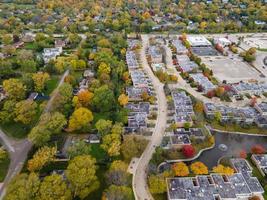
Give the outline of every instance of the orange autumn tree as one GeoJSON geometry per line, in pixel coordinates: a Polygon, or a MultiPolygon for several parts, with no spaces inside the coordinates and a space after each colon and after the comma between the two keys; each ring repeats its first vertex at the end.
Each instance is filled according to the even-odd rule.
{"type": "Polygon", "coordinates": [[[93,93],[87,90],[82,90],[84,91],[79,92],[77,96],[77,101],[78,99],[77,106],[78,107],[87,107],[89,106],[94,95],[93,93]]]}
{"type": "Polygon", "coordinates": [[[208,169],[206,165],[201,162],[195,162],[191,164],[190,167],[191,171],[196,175],[201,175],[208,174],[208,169]]]}
{"type": "Polygon", "coordinates": [[[176,163],[172,165],[172,169],[175,174],[175,176],[188,176],[189,174],[189,170],[187,165],[183,162],[179,162],[177,163],[176,163]]]}

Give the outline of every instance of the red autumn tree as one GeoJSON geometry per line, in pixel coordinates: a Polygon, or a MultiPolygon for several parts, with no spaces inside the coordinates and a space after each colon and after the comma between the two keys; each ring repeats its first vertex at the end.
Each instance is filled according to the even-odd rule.
{"type": "Polygon", "coordinates": [[[190,158],[194,156],[195,152],[195,150],[193,146],[191,145],[184,145],[182,149],[183,154],[186,158],[190,158]]]}
{"type": "Polygon", "coordinates": [[[239,154],[239,157],[245,159],[247,158],[247,152],[245,150],[241,150],[239,154]]]}
{"type": "Polygon", "coordinates": [[[207,92],[207,97],[210,98],[214,97],[215,95],[215,91],[213,90],[211,90],[207,92]]]}
{"type": "Polygon", "coordinates": [[[254,145],[251,149],[251,153],[256,154],[261,154],[265,153],[266,150],[265,149],[262,145],[254,145]]]}

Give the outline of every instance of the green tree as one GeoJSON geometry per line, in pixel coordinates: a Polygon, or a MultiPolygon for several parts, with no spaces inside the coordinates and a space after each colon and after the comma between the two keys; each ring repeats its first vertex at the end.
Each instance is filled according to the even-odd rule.
{"type": "Polygon", "coordinates": [[[107,112],[111,110],[114,106],[115,100],[114,96],[113,91],[109,89],[107,85],[104,85],[99,88],[96,89],[94,93],[94,98],[93,96],[92,104],[95,108],[97,110],[101,112],[107,112]]]}
{"type": "Polygon", "coordinates": [[[47,130],[48,130],[54,134],[56,134],[61,133],[62,129],[67,125],[67,121],[65,116],[62,114],[58,112],[53,112],[55,113],[46,113],[41,116],[40,120],[39,125],[41,125],[45,126],[47,130]]]}
{"type": "Polygon", "coordinates": [[[37,103],[36,103],[32,100],[25,100],[18,102],[15,106],[15,120],[16,122],[20,122],[24,124],[29,124],[33,122],[37,113],[37,103]]]}
{"type": "Polygon", "coordinates": [[[38,125],[40,126],[35,126],[31,131],[28,136],[29,140],[35,144],[37,146],[41,146],[45,144],[45,143],[49,141],[52,134],[52,132],[47,129],[48,128],[43,125],[38,125]]]}
{"type": "Polygon", "coordinates": [[[149,177],[148,181],[150,192],[154,194],[161,194],[165,193],[167,188],[166,187],[166,182],[164,177],[160,175],[153,175],[149,176],[149,177]]]}
{"type": "Polygon", "coordinates": [[[101,119],[97,121],[96,126],[95,124],[97,131],[98,129],[98,133],[99,133],[103,136],[109,133],[110,133],[112,126],[112,121],[108,120],[101,119]]]}
{"type": "Polygon", "coordinates": [[[89,155],[81,155],[83,156],[78,156],[71,160],[65,172],[71,188],[73,192],[74,196],[78,196],[79,198],[84,199],[87,195],[96,190],[99,186],[99,182],[95,174],[96,172],[96,160],[89,155]]]}
{"type": "Polygon", "coordinates": [[[77,140],[79,141],[75,141],[75,143],[69,146],[67,150],[67,152],[70,158],[73,158],[80,155],[89,155],[91,151],[91,147],[87,144],[86,143],[86,142],[82,140],[77,140]]]}
{"type": "Polygon", "coordinates": [[[140,139],[137,137],[133,135],[128,135],[123,137],[123,142],[121,147],[121,151],[124,158],[128,161],[129,161],[134,157],[140,157],[143,152],[148,142],[148,141],[144,139],[140,139]]]}
{"type": "Polygon", "coordinates": [[[114,160],[116,161],[113,161],[110,167],[105,176],[108,184],[110,185],[112,184],[120,186],[126,186],[130,184],[130,174],[127,172],[128,164],[124,162],[119,160],[114,160]]]}
{"type": "Polygon", "coordinates": [[[38,194],[38,200],[70,200],[72,199],[71,192],[67,185],[63,180],[61,175],[53,174],[49,176],[47,176],[45,177],[40,186],[40,188],[38,194]]]}
{"type": "Polygon", "coordinates": [[[112,185],[106,190],[105,190],[104,194],[104,198],[102,199],[115,200],[134,200],[134,197],[131,188],[124,186],[118,186],[112,185]]]}
{"type": "Polygon", "coordinates": [[[108,154],[108,155],[112,157],[112,156],[116,156],[120,155],[121,138],[121,136],[117,134],[108,134],[103,137],[103,141],[101,145],[101,149],[102,147],[108,154]]]}
{"type": "Polygon", "coordinates": [[[40,185],[40,181],[38,175],[34,173],[27,174],[23,173],[16,176],[9,184],[7,188],[6,194],[4,198],[4,200],[27,200],[31,199],[32,200],[36,199],[38,191],[40,185]]]}
{"type": "Polygon", "coordinates": [[[2,147],[0,147],[0,163],[5,159],[7,158],[7,154],[6,150],[2,147]]]}
{"type": "Polygon", "coordinates": [[[1,123],[8,123],[12,121],[15,117],[15,113],[14,111],[16,103],[14,100],[7,100],[7,102],[6,100],[2,109],[2,111],[0,111],[0,119],[1,123]]]}

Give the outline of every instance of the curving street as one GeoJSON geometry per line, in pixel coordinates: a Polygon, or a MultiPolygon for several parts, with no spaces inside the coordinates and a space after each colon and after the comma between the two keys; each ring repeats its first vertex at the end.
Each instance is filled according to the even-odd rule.
{"type": "Polygon", "coordinates": [[[135,172],[133,175],[133,189],[136,200],[152,200],[153,198],[150,193],[148,189],[147,180],[147,175],[146,173],[148,164],[155,150],[155,147],[160,145],[165,130],[167,118],[167,103],[165,95],[163,88],[163,84],[159,81],[157,77],[155,77],[147,62],[145,51],[147,47],[148,43],[148,37],[142,34],[143,46],[141,52],[141,62],[144,70],[150,78],[154,87],[155,91],[157,95],[158,103],[158,115],[156,125],[152,136],[150,141],[145,150],[140,158],[135,172]]]}

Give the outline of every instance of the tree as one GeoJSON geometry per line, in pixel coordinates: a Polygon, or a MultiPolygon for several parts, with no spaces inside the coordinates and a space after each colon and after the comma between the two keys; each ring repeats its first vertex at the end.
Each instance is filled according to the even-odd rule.
{"type": "Polygon", "coordinates": [[[34,173],[30,173],[29,175],[24,173],[17,175],[9,184],[7,188],[6,194],[4,198],[4,200],[21,200],[36,199],[38,191],[40,185],[40,181],[38,175],[34,173]]]}
{"type": "Polygon", "coordinates": [[[32,123],[37,113],[37,103],[36,103],[32,100],[25,100],[18,102],[15,106],[15,116],[16,114],[15,120],[16,122],[20,122],[24,124],[28,124],[32,123]]]}
{"type": "Polygon", "coordinates": [[[67,185],[63,180],[61,175],[55,174],[51,174],[53,175],[47,176],[45,177],[40,186],[40,188],[38,194],[38,200],[53,200],[57,199],[66,200],[70,200],[72,199],[71,192],[67,185]]]}
{"type": "Polygon", "coordinates": [[[89,107],[90,104],[94,95],[93,93],[88,91],[89,90],[82,90],[84,91],[80,91],[77,96],[78,98],[78,100],[82,107],[89,107]]]}
{"type": "Polygon", "coordinates": [[[121,106],[125,106],[128,102],[129,101],[129,97],[127,95],[123,94],[122,94],[118,97],[118,101],[121,106]]]}
{"type": "Polygon", "coordinates": [[[195,162],[191,164],[190,167],[191,171],[196,175],[201,175],[208,174],[208,169],[206,165],[204,163],[200,162],[195,162]]]}
{"type": "Polygon", "coordinates": [[[245,150],[241,150],[239,154],[239,157],[245,159],[247,158],[247,152],[245,150]]]}
{"type": "Polygon", "coordinates": [[[31,131],[28,136],[29,140],[34,144],[37,146],[41,146],[47,142],[48,142],[52,134],[52,132],[47,129],[48,128],[43,125],[37,125],[39,126],[35,126],[31,131]]]}
{"type": "Polygon", "coordinates": [[[147,140],[139,138],[133,135],[128,135],[123,137],[123,139],[124,139],[122,144],[121,149],[122,154],[125,159],[125,160],[129,161],[134,157],[140,157],[143,152],[148,142],[147,140]]]}
{"type": "Polygon", "coordinates": [[[250,199],[248,200],[260,200],[262,199],[258,196],[253,196],[248,198],[250,199]]]}
{"type": "Polygon", "coordinates": [[[217,166],[213,167],[212,171],[215,173],[228,175],[232,175],[234,174],[234,170],[232,168],[225,166],[224,166],[220,164],[217,166]]]}
{"type": "Polygon", "coordinates": [[[6,34],[2,35],[2,39],[1,37],[3,44],[8,45],[12,44],[13,42],[13,38],[11,34],[6,34]]]}
{"type": "Polygon", "coordinates": [[[47,130],[48,130],[54,134],[56,134],[61,133],[62,129],[67,125],[67,121],[65,116],[62,114],[58,112],[53,112],[55,113],[45,113],[41,116],[40,120],[39,125],[41,125],[45,126],[47,130]]]}
{"type": "Polygon", "coordinates": [[[172,165],[172,169],[176,177],[177,176],[182,176],[182,177],[190,175],[189,174],[189,170],[187,165],[183,162],[179,162],[177,163],[176,163],[172,165]]]}
{"type": "Polygon", "coordinates": [[[69,146],[67,150],[68,156],[71,158],[73,158],[80,155],[89,155],[91,151],[91,147],[87,144],[86,143],[84,140],[77,140],[79,141],[75,141],[75,143],[69,146]]]}
{"type": "Polygon", "coordinates": [[[150,192],[153,194],[161,194],[165,193],[167,189],[166,184],[165,178],[163,176],[157,175],[151,175],[150,177],[149,175],[148,181],[150,192]]]}
{"type": "Polygon", "coordinates": [[[73,192],[74,196],[78,196],[79,198],[84,199],[87,195],[96,190],[99,186],[99,181],[97,180],[96,173],[96,160],[89,155],[81,155],[83,156],[78,156],[71,160],[65,172],[67,178],[70,184],[70,186],[73,192]]]}
{"type": "Polygon", "coordinates": [[[107,48],[111,46],[111,44],[109,40],[105,38],[102,38],[104,39],[100,39],[97,43],[97,46],[107,48]]]}
{"type": "Polygon", "coordinates": [[[48,73],[44,72],[39,72],[34,74],[33,73],[32,78],[34,82],[35,91],[38,92],[42,92],[44,90],[46,82],[50,79],[50,77],[48,73]]]}
{"type": "Polygon", "coordinates": [[[197,101],[194,106],[194,110],[198,113],[201,113],[199,114],[203,113],[204,107],[202,102],[198,101],[197,101]]]}
{"type": "Polygon", "coordinates": [[[20,80],[18,79],[10,78],[12,79],[4,80],[3,84],[3,88],[6,93],[7,91],[8,97],[9,99],[16,100],[21,100],[25,98],[26,94],[26,88],[20,80]]]}
{"type": "Polygon", "coordinates": [[[112,126],[112,121],[108,120],[107,120],[102,119],[98,120],[96,124],[95,123],[96,129],[98,130],[98,134],[99,133],[103,136],[109,133],[110,133],[112,126]]]}
{"type": "Polygon", "coordinates": [[[132,191],[132,189],[128,187],[124,186],[118,186],[112,185],[106,190],[105,190],[103,198],[105,199],[112,200],[132,200],[134,199],[132,191]]]}
{"type": "Polygon", "coordinates": [[[224,87],[217,87],[215,90],[215,92],[216,96],[220,97],[224,94],[225,90],[224,87]]]}
{"type": "Polygon", "coordinates": [[[96,89],[94,93],[94,96],[92,100],[92,104],[95,108],[97,110],[101,112],[107,112],[111,110],[114,106],[115,101],[113,91],[109,89],[107,85],[104,85],[99,88],[96,89]]]}
{"type": "Polygon", "coordinates": [[[184,145],[182,148],[183,155],[187,158],[190,158],[194,156],[195,152],[195,150],[193,146],[191,145],[184,145]]]}
{"type": "Polygon", "coordinates": [[[4,105],[2,109],[2,111],[0,111],[0,119],[1,123],[8,123],[12,121],[15,117],[15,113],[14,111],[16,103],[14,100],[6,100],[4,103],[4,105]]]}
{"type": "Polygon", "coordinates": [[[251,147],[251,153],[256,154],[262,154],[266,152],[265,148],[261,145],[253,145],[255,146],[251,147]]]}
{"type": "Polygon", "coordinates": [[[28,170],[32,172],[37,171],[39,171],[43,167],[50,162],[54,160],[56,152],[56,148],[54,147],[48,147],[47,146],[40,148],[33,156],[33,158],[28,161],[28,170]]]}
{"type": "Polygon", "coordinates": [[[84,128],[88,127],[90,123],[93,119],[93,115],[91,111],[89,109],[81,107],[81,108],[76,109],[71,116],[69,122],[69,127],[68,127],[71,131],[84,129],[84,128]]]}
{"type": "Polygon", "coordinates": [[[130,184],[130,174],[127,172],[128,164],[124,162],[119,160],[114,160],[116,161],[113,161],[110,167],[105,176],[108,184],[113,184],[119,186],[126,186],[130,184]]]}
{"type": "Polygon", "coordinates": [[[120,155],[121,138],[121,136],[117,134],[108,134],[103,137],[103,141],[101,145],[101,149],[102,147],[108,154],[108,155],[112,157],[112,156],[116,156],[120,155]]]}
{"type": "Polygon", "coordinates": [[[103,62],[102,61],[98,67],[98,74],[100,75],[104,73],[104,74],[108,74],[109,75],[111,71],[111,69],[109,65],[103,62]]]}
{"type": "Polygon", "coordinates": [[[222,120],[222,116],[221,112],[217,111],[216,111],[214,115],[214,119],[218,122],[220,122],[222,120]]]}
{"type": "Polygon", "coordinates": [[[7,154],[6,150],[2,147],[0,147],[0,163],[7,158],[7,154]]]}

